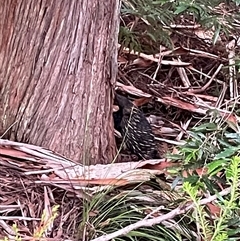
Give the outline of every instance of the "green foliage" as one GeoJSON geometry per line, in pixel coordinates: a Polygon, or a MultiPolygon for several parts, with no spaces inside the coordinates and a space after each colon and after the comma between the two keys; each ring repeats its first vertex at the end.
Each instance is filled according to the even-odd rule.
{"type": "Polygon", "coordinates": [[[140,0],[134,1],[123,1],[121,9],[121,26],[119,36],[119,41],[123,46],[128,47],[132,50],[139,51],[144,51],[148,53],[158,52],[159,48],[159,44],[161,43],[171,48],[171,43],[168,29],[164,28],[164,26],[169,26],[173,21],[174,14],[168,1],[154,1],[148,0],[144,1],[140,0]],[[127,32],[126,27],[128,30],[127,32]]]}
{"type": "MultiPolygon", "coordinates": [[[[56,205],[52,207],[51,214],[53,215],[49,216],[47,215],[45,211],[45,209],[41,217],[41,221],[39,225],[34,228],[34,232],[33,235],[32,240],[39,240],[44,239],[45,235],[45,231],[46,232],[49,230],[53,223],[56,218],[57,218],[58,214],[59,205],[56,205]]],[[[14,231],[15,235],[16,236],[9,238],[5,236],[2,240],[1,238],[0,241],[6,241],[13,240],[17,241],[26,240],[22,238],[21,231],[18,227],[16,223],[14,223],[12,227],[13,232],[14,231]]]]}
{"type": "Polygon", "coordinates": [[[206,123],[192,129],[189,133],[189,138],[186,143],[186,144],[181,147],[180,150],[183,162],[184,165],[192,167],[202,167],[203,164],[209,163],[209,168],[213,171],[218,168],[222,169],[224,166],[229,164],[231,157],[239,153],[240,149],[240,133],[232,133],[227,130],[226,131],[226,127],[221,127],[216,124],[212,123],[206,123]]]}
{"type": "Polygon", "coordinates": [[[234,3],[235,1],[236,6],[239,6],[240,4],[240,0],[233,0],[234,3]]]}
{"type": "MultiPolygon", "coordinates": [[[[105,234],[109,234],[119,230],[129,225],[147,218],[147,217],[151,211],[154,217],[154,210],[161,208],[160,210],[156,211],[155,215],[160,215],[168,212],[170,207],[178,207],[170,191],[162,191],[164,198],[160,198],[160,196],[155,196],[151,191],[147,195],[146,184],[148,183],[144,183],[133,189],[125,190],[120,192],[116,190],[119,193],[113,194],[114,190],[109,191],[96,195],[91,202],[86,204],[85,210],[87,210],[85,214],[87,218],[85,218],[81,225],[80,236],[81,238],[87,232],[90,239],[98,237],[105,234]],[[143,188],[144,192],[139,190],[143,188]]],[[[165,240],[174,241],[181,241],[183,236],[188,240],[192,240],[193,236],[192,232],[188,223],[189,219],[186,217],[180,219],[174,220],[169,219],[167,224],[161,224],[150,227],[142,227],[136,230],[131,231],[126,235],[115,238],[116,241],[127,240],[146,240],[161,241],[165,240]]],[[[150,220],[153,216],[149,216],[150,220]]],[[[159,190],[158,193],[162,193],[159,190]]]]}
{"type": "Polygon", "coordinates": [[[186,144],[180,148],[180,152],[183,164],[183,169],[188,172],[188,177],[184,178],[183,190],[184,190],[194,204],[195,208],[192,217],[195,223],[199,224],[199,234],[203,240],[219,241],[228,240],[238,240],[236,239],[240,234],[240,230],[238,227],[240,222],[239,213],[240,212],[239,199],[240,191],[237,189],[240,181],[240,157],[238,157],[240,150],[240,133],[231,133],[226,126],[210,123],[206,123],[192,129],[189,133],[189,138],[186,144]],[[220,209],[220,214],[212,220],[209,215],[214,215],[205,207],[200,205],[201,199],[208,194],[217,195],[217,199],[214,203],[220,209]],[[219,195],[220,187],[231,187],[231,191],[229,195],[223,197],[219,195]],[[202,173],[196,172],[196,168],[201,168],[202,173]]]}
{"type": "Polygon", "coordinates": [[[120,42],[129,48],[130,50],[141,51],[140,47],[140,43],[138,41],[137,34],[129,29],[129,28],[124,26],[120,26],[119,34],[119,38],[120,42]]]}
{"type": "Polygon", "coordinates": [[[52,216],[48,216],[44,209],[44,211],[41,217],[41,222],[40,224],[34,231],[33,237],[37,239],[44,237],[44,233],[50,228],[53,223],[53,222],[56,218],[58,214],[59,205],[54,205],[56,206],[52,207],[52,216]]]}
{"type": "Polygon", "coordinates": [[[210,228],[210,223],[207,217],[206,211],[204,210],[203,206],[201,206],[199,202],[200,200],[200,198],[198,194],[200,187],[198,186],[202,186],[202,183],[200,182],[196,183],[198,184],[193,185],[188,182],[185,182],[183,186],[183,190],[187,193],[193,202],[195,206],[195,209],[193,213],[193,220],[194,218],[199,225],[200,225],[201,229],[201,236],[205,238],[206,238],[207,241],[212,232],[210,228]]]}
{"type": "MultiPolygon", "coordinates": [[[[184,190],[193,202],[195,206],[195,210],[193,213],[193,217],[200,226],[200,234],[203,240],[217,241],[232,240],[236,240],[240,233],[238,226],[240,222],[239,215],[240,208],[238,198],[239,200],[240,193],[238,189],[238,185],[240,180],[240,157],[233,157],[230,162],[229,166],[225,167],[226,171],[226,183],[231,189],[230,195],[225,197],[218,195],[218,199],[215,203],[220,209],[220,213],[218,217],[217,216],[212,224],[210,219],[205,208],[200,205],[201,196],[199,196],[199,190],[205,185],[204,181],[199,179],[197,185],[196,183],[192,184],[189,182],[185,182],[183,186],[184,190]]],[[[217,190],[215,194],[218,194],[217,190]]]]}
{"type": "Polygon", "coordinates": [[[233,25],[234,21],[239,21],[240,17],[237,11],[237,7],[239,4],[239,0],[231,1],[223,1],[217,0],[213,1],[207,0],[199,1],[201,0],[190,1],[192,0],[172,1],[158,0],[154,1],[148,0],[125,0],[122,2],[121,13],[121,26],[119,36],[119,40],[120,44],[132,50],[139,51],[143,51],[146,53],[155,53],[159,52],[159,45],[161,44],[170,48],[172,47],[171,34],[178,32],[175,29],[171,27],[171,24],[181,22],[181,26],[192,24],[199,24],[204,28],[215,32],[212,41],[214,45],[221,33],[228,35],[234,33],[235,29],[233,25]],[[232,9],[232,11],[228,11],[227,8],[232,9]]]}

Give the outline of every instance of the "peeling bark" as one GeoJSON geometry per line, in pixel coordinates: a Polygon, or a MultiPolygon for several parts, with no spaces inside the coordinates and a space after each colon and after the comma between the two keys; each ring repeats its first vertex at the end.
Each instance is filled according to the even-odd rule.
{"type": "Polygon", "coordinates": [[[117,68],[117,39],[119,20],[119,2],[114,0],[101,1],[97,0],[46,0],[40,1],[14,0],[2,1],[0,8],[0,58],[0,136],[9,128],[4,138],[38,145],[48,148],[76,161],[88,164],[112,162],[115,154],[115,144],[113,132],[112,109],[112,90],[115,83],[117,68]]]}

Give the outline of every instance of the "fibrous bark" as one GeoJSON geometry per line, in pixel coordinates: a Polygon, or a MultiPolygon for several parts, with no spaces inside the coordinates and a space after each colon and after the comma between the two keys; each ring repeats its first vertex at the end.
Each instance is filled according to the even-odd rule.
{"type": "Polygon", "coordinates": [[[113,158],[115,153],[112,118],[112,93],[117,71],[117,43],[119,2],[114,0],[101,1],[97,0],[45,0],[41,1],[15,0],[0,0],[0,7],[0,131],[0,135],[7,131],[4,138],[30,143],[46,147],[74,160],[86,163],[110,162],[113,158]]]}

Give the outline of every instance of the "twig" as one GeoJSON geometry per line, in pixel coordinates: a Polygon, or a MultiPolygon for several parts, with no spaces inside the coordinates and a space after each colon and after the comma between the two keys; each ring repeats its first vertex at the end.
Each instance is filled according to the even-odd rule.
{"type": "Polygon", "coordinates": [[[1,138],[6,135],[9,130],[16,124],[17,124],[17,121],[16,121],[10,125],[7,129],[0,137],[1,138]]]}
{"type": "Polygon", "coordinates": [[[204,91],[209,87],[212,82],[223,66],[223,64],[220,64],[219,66],[213,75],[210,79],[204,86],[199,89],[193,89],[189,90],[189,92],[194,93],[200,93],[204,91]]]}
{"type": "MultiPolygon", "coordinates": [[[[190,210],[194,208],[195,205],[192,203],[190,204],[185,206],[179,207],[164,215],[155,218],[149,219],[144,219],[140,221],[133,224],[129,225],[122,229],[117,231],[110,234],[104,235],[100,237],[90,240],[93,241],[107,241],[115,238],[121,236],[128,234],[131,231],[137,229],[141,227],[150,227],[154,225],[158,224],[166,220],[171,219],[178,215],[185,213],[190,210]]],[[[199,205],[203,205],[211,202],[215,200],[220,196],[224,196],[230,193],[231,191],[231,187],[225,189],[217,194],[210,196],[207,198],[202,199],[199,203],[199,205]]]]}
{"type": "Polygon", "coordinates": [[[235,58],[236,52],[235,54],[236,40],[234,39],[228,43],[226,47],[226,51],[228,52],[229,66],[229,83],[230,95],[230,99],[234,99],[234,98],[238,97],[238,85],[236,77],[236,67],[235,58]]]}

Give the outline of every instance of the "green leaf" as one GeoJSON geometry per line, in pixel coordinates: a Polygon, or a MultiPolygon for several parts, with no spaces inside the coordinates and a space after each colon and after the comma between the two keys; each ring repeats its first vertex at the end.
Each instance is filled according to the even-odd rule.
{"type": "Polygon", "coordinates": [[[229,140],[234,141],[236,142],[234,143],[240,144],[240,134],[238,133],[225,133],[225,136],[228,140],[229,142],[229,140]]]}
{"type": "Polygon", "coordinates": [[[207,165],[208,171],[210,175],[214,175],[216,174],[226,166],[227,162],[224,160],[217,160],[213,161],[207,165]]]}
{"type": "Polygon", "coordinates": [[[183,157],[183,155],[179,154],[166,154],[166,157],[172,160],[181,160],[183,157]]]}
{"type": "Polygon", "coordinates": [[[220,32],[221,28],[221,25],[219,24],[216,29],[213,37],[213,44],[215,45],[219,37],[220,32]]]}
{"type": "Polygon", "coordinates": [[[154,35],[148,32],[147,35],[148,36],[155,42],[157,42],[157,40],[154,35]]]}
{"type": "Polygon", "coordinates": [[[186,157],[184,161],[185,164],[189,163],[191,160],[195,160],[196,159],[194,153],[193,152],[188,155],[186,157]]]}
{"type": "Polygon", "coordinates": [[[223,147],[228,148],[232,147],[232,145],[227,142],[223,139],[218,139],[219,144],[223,147]]]}
{"type": "Polygon", "coordinates": [[[204,188],[202,188],[205,193],[206,191],[206,190],[212,193],[215,193],[216,187],[216,185],[213,180],[209,179],[209,176],[207,175],[203,175],[202,177],[202,181],[205,185],[204,188]]]}
{"type": "Polygon", "coordinates": [[[198,150],[199,149],[187,147],[182,147],[181,150],[183,153],[191,153],[198,150]]]}
{"type": "Polygon", "coordinates": [[[225,150],[217,154],[214,158],[214,160],[223,158],[230,157],[236,153],[239,149],[239,147],[229,147],[231,148],[223,149],[225,150]]]}
{"type": "Polygon", "coordinates": [[[234,3],[235,1],[236,6],[240,5],[240,0],[233,0],[234,3]]]}
{"type": "Polygon", "coordinates": [[[197,127],[195,127],[191,130],[197,132],[210,131],[216,131],[218,129],[217,124],[213,123],[206,123],[201,125],[197,127]]]}
{"type": "Polygon", "coordinates": [[[187,10],[189,6],[184,4],[179,5],[177,8],[176,6],[176,11],[175,9],[174,14],[178,14],[182,13],[187,10]]]}
{"type": "Polygon", "coordinates": [[[201,142],[207,137],[205,135],[201,133],[197,133],[192,131],[190,131],[188,132],[190,136],[197,140],[197,141],[201,142]]]}
{"type": "Polygon", "coordinates": [[[188,177],[184,178],[184,182],[183,186],[185,186],[185,185],[189,187],[189,186],[193,185],[196,190],[198,188],[197,184],[199,181],[200,177],[198,175],[194,175],[190,176],[190,174],[188,177]]]}
{"type": "Polygon", "coordinates": [[[236,179],[235,180],[238,178],[240,171],[240,166],[239,168],[240,161],[240,157],[236,157],[238,156],[234,157],[231,161],[231,165],[227,168],[226,175],[227,180],[231,180],[234,179],[232,180],[236,179]]]}

